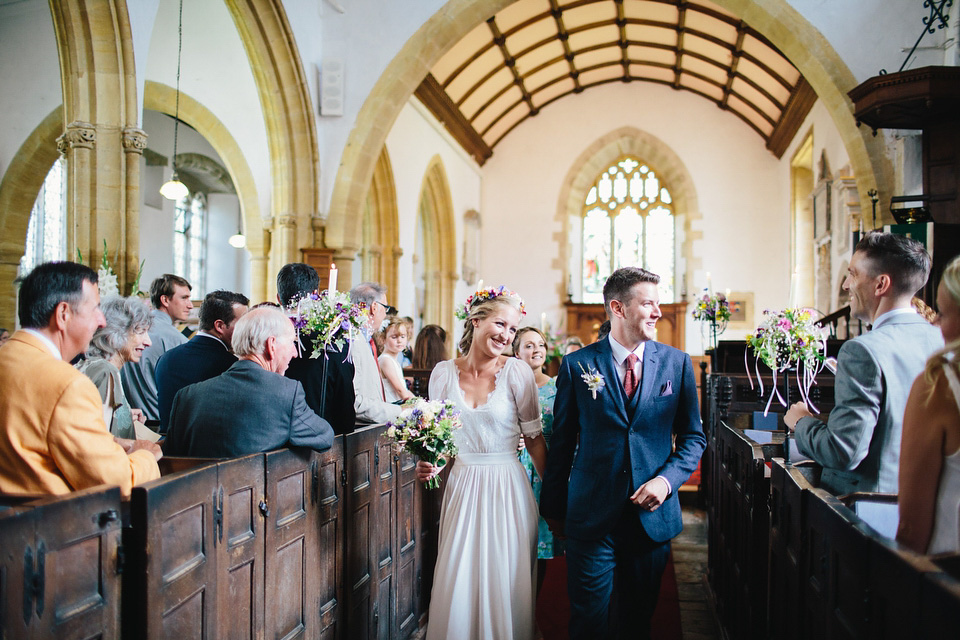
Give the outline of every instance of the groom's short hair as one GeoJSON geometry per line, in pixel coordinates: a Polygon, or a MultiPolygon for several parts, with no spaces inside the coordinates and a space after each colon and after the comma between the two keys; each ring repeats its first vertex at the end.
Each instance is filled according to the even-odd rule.
{"type": "Polygon", "coordinates": [[[623,267],[613,272],[607,279],[603,288],[604,308],[609,319],[611,315],[610,304],[612,300],[617,300],[624,304],[629,303],[633,296],[632,288],[638,283],[649,282],[659,284],[660,276],[648,270],[638,267],[623,267]]]}

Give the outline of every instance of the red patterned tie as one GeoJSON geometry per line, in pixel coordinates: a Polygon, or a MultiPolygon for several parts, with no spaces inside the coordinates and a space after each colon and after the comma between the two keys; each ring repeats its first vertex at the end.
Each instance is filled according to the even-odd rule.
{"type": "Polygon", "coordinates": [[[638,356],[631,352],[626,359],[626,373],[624,379],[624,389],[629,399],[630,397],[631,399],[638,386],[638,382],[636,370],[636,365],[639,360],[638,356]]]}

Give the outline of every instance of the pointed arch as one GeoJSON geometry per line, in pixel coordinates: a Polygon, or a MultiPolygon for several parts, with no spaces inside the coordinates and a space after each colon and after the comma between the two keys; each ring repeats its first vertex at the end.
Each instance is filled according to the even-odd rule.
{"type": "Polygon", "coordinates": [[[360,253],[363,266],[363,280],[378,282],[386,286],[391,295],[397,296],[398,274],[398,261],[403,252],[399,244],[399,222],[394,175],[386,146],[384,146],[377,161],[364,210],[363,233],[363,247],[360,253]]]}
{"type": "Polygon", "coordinates": [[[421,186],[418,214],[423,232],[423,266],[424,290],[423,324],[438,324],[448,331],[452,330],[454,285],[457,280],[455,246],[455,225],[452,201],[447,176],[440,156],[436,155],[430,161],[421,186]]]}
{"type": "Polygon", "coordinates": [[[52,111],[31,133],[22,144],[12,159],[0,182],[0,228],[4,229],[0,242],[0,326],[15,327],[16,291],[13,283],[17,275],[20,260],[23,256],[31,210],[46,176],[59,156],[56,140],[63,131],[63,110],[62,105],[52,111]]]}
{"type": "MultiPolygon", "coordinates": [[[[359,210],[372,174],[376,156],[400,110],[426,75],[446,51],[478,25],[515,0],[450,0],[420,27],[388,65],[364,101],[343,151],[330,206],[325,235],[328,246],[347,250],[359,248],[361,237],[358,219],[351,213],[359,210]]],[[[830,114],[848,153],[861,200],[866,202],[868,189],[880,188],[881,198],[890,197],[886,191],[892,183],[892,167],[884,152],[881,140],[872,136],[868,128],[859,129],[853,117],[853,105],[846,93],[858,84],[851,71],[823,35],[785,0],[714,0],[717,4],[739,16],[771,41],[802,73],[830,114]]]]}
{"type": "MultiPolygon", "coordinates": [[[[691,175],[678,155],[664,142],[651,134],[632,127],[621,127],[599,138],[577,157],[565,177],[558,202],[557,217],[564,225],[564,234],[557,241],[562,264],[569,268],[573,256],[569,254],[570,248],[567,238],[572,237],[571,221],[580,219],[587,193],[597,176],[610,165],[625,155],[640,157],[657,168],[664,184],[669,184],[678,230],[682,230],[682,248],[678,257],[683,259],[686,267],[682,269],[678,259],[676,291],[684,290],[684,283],[679,280],[679,274],[691,273],[702,266],[701,259],[693,253],[693,242],[702,238],[702,232],[693,230],[693,220],[701,219],[697,193],[691,175]]],[[[568,283],[568,274],[564,275],[562,283],[568,283]]]]}

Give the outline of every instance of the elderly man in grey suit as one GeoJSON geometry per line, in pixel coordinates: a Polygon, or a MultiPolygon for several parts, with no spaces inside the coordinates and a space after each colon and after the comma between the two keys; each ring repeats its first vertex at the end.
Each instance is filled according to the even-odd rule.
{"type": "Polygon", "coordinates": [[[369,316],[364,338],[367,344],[355,342],[352,346],[355,370],[354,374],[355,408],[357,422],[366,423],[384,423],[397,418],[401,411],[400,405],[385,402],[383,384],[377,359],[376,346],[373,340],[373,334],[379,330],[391,307],[386,303],[386,288],[379,284],[365,281],[350,290],[350,302],[366,304],[369,316]]]}
{"type": "Polygon", "coordinates": [[[940,332],[915,312],[911,304],[912,296],[926,284],[930,269],[930,257],[919,242],[899,235],[871,232],[856,245],[843,286],[850,294],[851,316],[873,326],[871,331],[844,343],[838,355],[834,407],[826,423],[813,417],[802,402],[794,404],[785,415],[785,422],[795,433],[799,451],[824,466],[820,486],[838,495],[860,491],[897,493],[902,421],[908,395],[913,381],[923,370],[927,358],[944,344],[940,332]]]}
{"type": "Polygon", "coordinates": [[[330,425],[307,405],[302,383],[282,376],[296,352],[294,328],[290,319],[277,309],[261,308],[248,312],[237,321],[232,342],[238,361],[221,375],[183,388],[175,396],[171,410],[169,431],[163,448],[166,455],[221,458],[268,451],[288,446],[311,448],[320,451],[330,449],[335,435],[330,425]]]}

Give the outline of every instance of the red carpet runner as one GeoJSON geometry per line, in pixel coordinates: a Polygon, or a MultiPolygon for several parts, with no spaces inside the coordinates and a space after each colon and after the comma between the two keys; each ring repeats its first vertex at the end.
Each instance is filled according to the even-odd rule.
{"type": "MultiPolygon", "coordinates": [[[[568,640],[569,605],[566,588],[566,562],[564,557],[547,560],[547,572],[537,604],[536,619],[544,640],[568,640]]],[[[672,552],[663,575],[659,600],[653,617],[652,628],[652,636],[654,640],[682,640],[678,591],[672,552]]]]}

